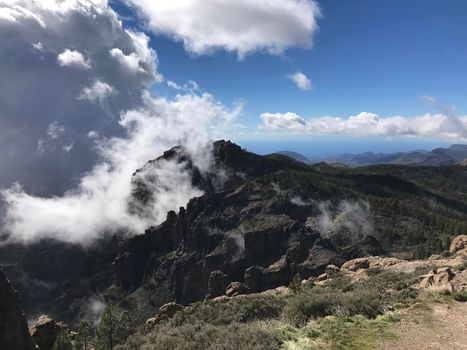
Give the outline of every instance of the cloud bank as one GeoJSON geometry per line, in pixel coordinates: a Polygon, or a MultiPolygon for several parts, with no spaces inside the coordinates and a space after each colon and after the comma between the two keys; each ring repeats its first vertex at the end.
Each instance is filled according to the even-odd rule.
{"type": "Polygon", "coordinates": [[[82,172],[90,170],[98,158],[93,140],[88,137],[89,132],[94,130],[104,137],[124,134],[125,130],[119,123],[120,114],[124,111],[136,108],[142,103],[142,95],[149,85],[160,81],[161,77],[157,70],[157,55],[148,45],[147,35],[125,29],[105,0],[51,0],[43,1],[21,0],[0,0],[0,164],[10,164],[0,168],[0,186],[19,180],[27,190],[46,195],[62,192],[77,180],[82,172]],[[48,137],[48,127],[54,123],[61,126],[63,131],[59,137],[48,137]]]}
{"type": "Polygon", "coordinates": [[[127,4],[133,5],[148,23],[148,27],[156,34],[164,34],[182,42],[188,51],[198,55],[210,53],[214,50],[221,49],[231,52],[235,52],[241,58],[255,51],[266,51],[272,54],[280,54],[290,47],[311,47],[314,35],[318,29],[317,20],[321,14],[318,4],[312,0],[179,0],[163,1],[141,0],[126,0],[127,4]]]}
{"type": "Polygon", "coordinates": [[[291,112],[285,113],[263,113],[260,117],[262,122],[261,128],[268,130],[307,134],[312,135],[326,135],[373,136],[392,137],[399,136],[430,137],[455,142],[467,142],[467,116],[458,117],[446,114],[428,114],[412,117],[397,116],[389,117],[382,117],[373,113],[363,112],[347,118],[333,117],[320,117],[307,120],[296,114],[291,112]]]}
{"type": "Polygon", "coordinates": [[[153,96],[149,88],[163,79],[157,68],[157,53],[148,46],[148,39],[144,34],[125,29],[105,0],[55,0],[41,1],[19,0],[0,0],[0,124],[0,163],[11,165],[0,169],[0,185],[7,186],[13,180],[20,184],[4,188],[1,193],[6,209],[3,231],[10,233],[10,241],[33,242],[44,237],[87,245],[101,235],[118,231],[137,233],[164,220],[168,210],[176,210],[201,192],[191,186],[191,178],[183,164],[169,163],[154,170],[160,180],[154,189],[154,202],[149,205],[143,217],[129,212],[128,203],[131,192],[131,179],[133,172],[174,145],[184,145],[193,155],[194,165],[206,170],[210,160],[206,147],[211,137],[222,130],[222,125],[231,123],[241,111],[241,106],[229,109],[207,94],[196,94],[194,88],[170,99],[153,96]],[[69,178],[74,178],[75,186],[70,186],[69,178]]]}

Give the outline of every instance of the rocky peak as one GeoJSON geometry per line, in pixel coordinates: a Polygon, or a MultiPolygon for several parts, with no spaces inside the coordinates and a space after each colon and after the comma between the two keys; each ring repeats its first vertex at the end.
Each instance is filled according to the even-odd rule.
{"type": "Polygon", "coordinates": [[[17,350],[31,350],[36,348],[29,334],[26,319],[20,307],[19,301],[17,293],[13,288],[3,271],[0,268],[0,349],[17,350]]]}

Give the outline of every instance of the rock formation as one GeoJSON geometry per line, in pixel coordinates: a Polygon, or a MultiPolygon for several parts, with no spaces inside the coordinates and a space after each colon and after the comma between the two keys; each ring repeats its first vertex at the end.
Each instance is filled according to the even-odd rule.
{"type": "Polygon", "coordinates": [[[21,309],[19,302],[17,293],[13,288],[3,271],[0,268],[0,349],[11,350],[31,350],[36,348],[29,334],[26,319],[21,309]]]}
{"type": "MultiPolygon", "coordinates": [[[[338,236],[323,238],[317,230],[307,225],[308,216],[314,211],[311,206],[293,204],[289,195],[282,193],[272,181],[263,181],[264,177],[281,170],[284,166],[283,161],[254,155],[229,142],[220,141],[214,144],[214,165],[211,173],[202,176],[183,149],[177,148],[165,153],[161,159],[169,159],[184,163],[193,174],[193,185],[204,190],[204,196],[191,199],[186,208],[180,208],[179,213],[169,212],[166,221],[156,227],[151,227],[143,234],[122,243],[114,265],[117,285],[132,296],[131,301],[136,301],[138,305],[145,302],[141,295],[147,295],[153,301],[144,305],[148,312],[155,312],[154,308],[172,300],[185,304],[223,295],[230,282],[231,294],[240,294],[246,291],[259,292],[288,284],[297,273],[302,278],[321,275],[329,264],[340,265],[350,258],[381,253],[381,247],[378,241],[371,237],[347,237],[344,245],[338,236]],[[241,285],[245,288],[232,288],[241,285]]],[[[135,172],[132,208],[141,208],[151,199],[150,186],[139,172],[135,172]]],[[[294,161],[287,167],[302,171],[306,165],[294,161]]],[[[155,166],[157,161],[149,162],[146,167],[155,166]]]]}

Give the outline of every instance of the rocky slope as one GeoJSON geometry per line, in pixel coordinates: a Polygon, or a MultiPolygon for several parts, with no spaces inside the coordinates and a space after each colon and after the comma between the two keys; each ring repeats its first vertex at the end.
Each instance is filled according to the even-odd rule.
{"type": "Polygon", "coordinates": [[[281,155],[259,156],[245,151],[230,142],[221,141],[214,143],[212,168],[206,174],[196,168],[189,154],[179,146],[166,152],[158,159],[149,162],[133,176],[133,197],[129,208],[142,215],[153,199],[152,185],[160,180],[149,170],[163,161],[172,160],[182,164],[182,169],[191,175],[192,185],[205,194],[192,200],[177,212],[168,212],[166,221],[158,226],[147,229],[145,233],[126,240],[113,235],[85,248],[51,241],[38,242],[29,246],[0,246],[0,261],[20,294],[30,321],[45,313],[74,327],[83,319],[95,320],[105,301],[131,311],[137,321],[143,322],[163,304],[174,301],[184,304],[223,294],[230,283],[235,282],[232,287],[254,291],[260,291],[288,284],[297,273],[302,279],[321,275],[329,264],[339,265],[352,258],[392,252],[417,258],[448,250],[451,237],[467,231],[467,168],[459,166],[430,168],[424,167],[385,166],[353,169],[331,167],[325,164],[307,165],[281,155]]]}
{"type": "MultiPolygon", "coordinates": [[[[172,301],[185,304],[222,295],[230,283],[237,282],[253,293],[289,284],[296,274],[302,279],[321,275],[329,264],[341,265],[349,259],[383,253],[382,243],[374,236],[376,227],[384,226],[384,217],[369,213],[369,206],[358,198],[352,188],[342,188],[330,183],[323,188],[303,185],[299,180],[311,175],[316,182],[325,182],[331,175],[281,156],[261,157],[244,151],[230,142],[218,141],[214,146],[214,163],[210,174],[203,175],[193,167],[188,154],[181,148],[176,148],[164,154],[161,159],[177,159],[193,172],[193,184],[201,188],[205,194],[192,200],[177,213],[169,211],[166,221],[157,227],[149,228],[144,234],[122,243],[114,264],[117,288],[125,293],[123,298],[114,290],[108,294],[124,308],[134,310],[141,320],[155,312],[160,305],[172,301]],[[334,202],[323,202],[322,197],[329,199],[331,195],[334,202]]],[[[380,187],[382,191],[402,192],[404,197],[421,195],[423,191],[413,184],[385,176],[374,176],[350,178],[359,186],[361,180],[367,188],[380,187]]],[[[150,184],[140,176],[144,171],[134,173],[134,207],[141,207],[150,200],[150,184]]],[[[155,160],[146,166],[154,166],[155,160]]]]}
{"type": "Polygon", "coordinates": [[[29,334],[26,319],[22,311],[20,306],[17,292],[13,288],[6,276],[3,270],[0,269],[0,349],[11,350],[30,350],[35,349],[34,343],[29,334]]]}

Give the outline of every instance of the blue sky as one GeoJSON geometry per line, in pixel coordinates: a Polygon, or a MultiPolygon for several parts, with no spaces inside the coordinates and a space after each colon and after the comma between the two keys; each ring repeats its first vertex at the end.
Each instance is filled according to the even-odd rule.
{"type": "Polygon", "coordinates": [[[205,146],[214,138],[230,138],[249,150],[262,153],[289,149],[310,156],[369,151],[387,152],[443,146],[453,143],[467,143],[467,59],[467,1],[371,0],[348,1],[321,0],[48,0],[44,1],[3,1],[0,10],[0,165],[0,186],[9,205],[8,214],[14,231],[24,239],[61,234],[77,241],[111,226],[139,232],[150,225],[165,220],[167,211],[183,206],[196,194],[183,166],[179,162],[160,169],[161,192],[171,188],[170,200],[161,199],[144,222],[128,213],[127,201],[132,191],[131,180],[135,170],[174,146],[183,146],[193,156],[194,166],[204,169],[211,163],[205,146]]]}
{"type": "MultiPolygon", "coordinates": [[[[220,50],[208,55],[198,55],[187,52],[182,44],[165,35],[151,35],[151,45],[156,49],[159,59],[159,70],[172,80],[181,83],[191,80],[196,81],[204,91],[210,92],[225,104],[230,104],[240,101],[245,104],[244,113],[239,121],[248,128],[244,131],[248,135],[236,137],[237,141],[254,150],[263,152],[274,151],[276,139],[279,146],[307,152],[307,141],[312,145],[321,142],[325,144],[335,142],[336,137],[318,137],[307,135],[278,136],[274,135],[252,135],[260,123],[259,114],[267,112],[294,112],[305,118],[328,116],[346,117],[364,111],[376,113],[384,117],[396,115],[410,116],[438,112],[438,108],[426,104],[419,96],[427,95],[435,97],[441,105],[456,107],[457,113],[465,113],[467,109],[467,46],[464,41],[467,36],[467,2],[431,0],[395,1],[341,1],[329,0],[319,2],[323,16],[318,20],[319,30],[315,36],[313,49],[292,48],[279,55],[271,55],[267,53],[253,53],[240,61],[235,53],[230,53],[220,50]],[[287,76],[300,70],[309,77],[313,86],[310,91],[301,91],[287,76]],[[302,142],[297,147],[293,142],[289,148],[284,140],[295,140],[299,138],[302,142]],[[255,140],[262,140],[257,146],[255,140]]],[[[428,138],[390,141],[379,138],[346,137],[343,148],[336,144],[328,152],[338,152],[353,148],[358,151],[364,148],[382,151],[409,149],[420,146],[426,148],[448,144],[450,140],[441,140],[428,138]]],[[[115,9],[123,15],[132,13],[120,4],[115,4],[115,9]]],[[[171,93],[162,87],[156,87],[157,94],[171,93]]],[[[130,25],[138,25],[133,16],[130,25]]]]}
{"type": "MultiPolygon", "coordinates": [[[[401,115],[409,117],[422,114],[440,112],[438,107],[427,105],[419,96],[427,95],[436,98],[441,106],[455,106],[457,114],[465,113],[467,109],[467,46],[464,41],[467,36],[467,2],[458,0],[446,2],[438,0],[352,1],[327,0],[318,2],[323,14],[318,20],[319,31],[315,34],[313,48],[290,48],[281,55],[272,55],[263,52],[251,54],[239,61],[236,54],[219,50],[207,55],[197,55],[186,51],[182,44],[165,35],[151,35],[151,46],[156,49],[159,59],[159,71],[180,84],[193,79],[205,91],[214,94],[216,98],[228,105],[239,101],[244,103],[244,113],[239,121],[246,126],[245,135],[235,137],[236,141],[258,152],[270,152],[278,148],[290,148],[311,154],[306,145],[330,144],[329,152],[368,150],[382,151],[403,150],[420,147],[429,148],[449,144],[450,140],[431,138],[395,140],[380,138],[350,137],[341,138],[310,135],[272,135],[258,130],[260,113],[294,112],[306,119],[323,116],[347,117],[365,111],[375,113],[383,117],[401,115]],[[299,71],[308,76],[314,86],[308,91],[301,91],[287,76],[299,71]],[[299,146],[292,142],[289,147],[286,141],[300,139],[299,146]],[[337,138],[342,145],[334,144],[337,138]]],[[[114,8],[124,16],[131,15],[130,25],[139,26],[132,11],[120,3],[114,3],[114,8]]],[[[170,94],[162,85],[155,88],[158,94],[170,94]]]]}

